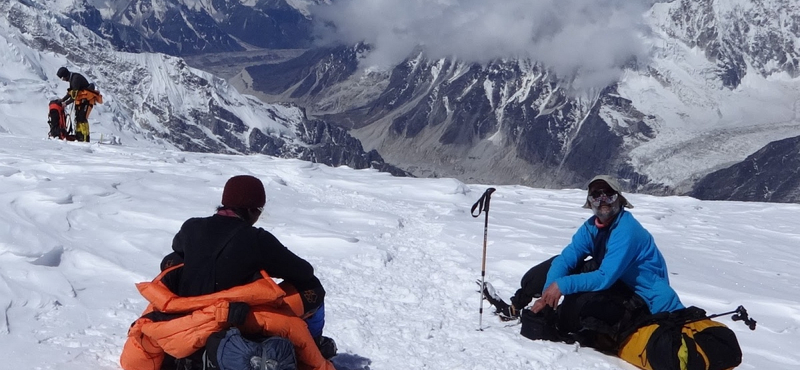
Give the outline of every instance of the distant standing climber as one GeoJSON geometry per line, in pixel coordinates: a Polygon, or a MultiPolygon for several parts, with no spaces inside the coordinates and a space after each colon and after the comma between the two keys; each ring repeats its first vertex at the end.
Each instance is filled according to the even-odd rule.
{"type": "Polygon", "coordinates": [[[94,84],[90,84],[84,76],[78,73],[70,72],[66,67],[62,67],[57,71],[57,75],[61,80],[69,82],[69,86],[67,90],[67,94],[61,99],[64,106],[75,103],[75,135],[77,141],[89,142],[90,140],[88,117],[94,105],[102,103],[102,96],[95,88],[94,84]]]}

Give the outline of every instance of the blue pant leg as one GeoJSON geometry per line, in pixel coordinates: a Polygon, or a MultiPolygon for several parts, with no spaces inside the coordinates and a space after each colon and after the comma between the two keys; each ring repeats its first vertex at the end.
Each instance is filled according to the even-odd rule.
{"type": "Polygon", "coordinates": [[[310,333],[311,333],[312,337],[316,338],[322,335],[325,322],[325,308],[323,302],[319,307],[312,316],[305,319],[310,333]]]}

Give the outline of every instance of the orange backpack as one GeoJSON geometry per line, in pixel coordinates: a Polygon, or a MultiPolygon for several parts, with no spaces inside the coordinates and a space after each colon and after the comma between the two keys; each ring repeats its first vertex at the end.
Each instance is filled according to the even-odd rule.
{"type": "Polygon", "coordinates": [[[65,114],[63,105],[60,100],[51,100],[49,103],[48,122],[50,129],[48,136],[52,138],[67,139],[68,133],[66,116],[65,114]]]}

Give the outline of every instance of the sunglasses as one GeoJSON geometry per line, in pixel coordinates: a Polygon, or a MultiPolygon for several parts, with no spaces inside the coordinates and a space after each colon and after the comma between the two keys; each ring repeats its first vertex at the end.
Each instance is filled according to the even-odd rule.
{"type": "Polygon", "coordinates": [[[618,195],[617,191],[609,190],[607,195],[604,190],[597,190],[592,192],[588,195],[587,200],[590,202],[592,206],[597,207],[601,205],[601,203],[606,204],[612,204],[618,199],[618,195]]]}

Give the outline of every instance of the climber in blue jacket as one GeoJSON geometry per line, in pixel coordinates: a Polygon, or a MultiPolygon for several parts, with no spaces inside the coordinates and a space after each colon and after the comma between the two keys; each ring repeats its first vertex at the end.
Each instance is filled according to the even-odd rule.
{"type": "Polygon", "coordinates": [[[544,286],[546,287],[540,299],[533,305],[532,310],[537,313],[545,306],[555,307],[562,295],[605,290],[611,288],[614,283],[621,281],[643,299],[651,313],[670,312],[684,308],[675,291],[670,287],[666,262],[656,245],[652,235],[628,212],[623,208],[632,206],[620,193],[618,184],[612,179],[599,176],[592,181],[585,207],[591,207],[595,215],[588,219],[573,236],[572,241],[551,263],[544,286]],[[587,256],[601,260],[597,269],[590,272],[571,274],[587,256]]]}
{"type": "Polygon", "coordinates": [[[560,254],[531,268],[522,278],[520,287],[508,304],[497,297],[487,297],[502,320],[522,319],[522,335],[532,339],[579,340],[589,338],[589,346],[610,348],[614,346],[595,345],[601,334],[607,343],[618,341],[626,335],[626,330],[635,326],[640,318],[663,312],[671,312],[684,308],[677,294],[669,284],[667,265],[652,236],[626,209],[634,207],[622,194],[620,184],[610,176],[598,175],[589,182],[587,198],[583,207],[592,210],[593,215],[583,223],[560,254]],[[529,309],[524,309],[534,298],[538,298],[529,309]]]}

